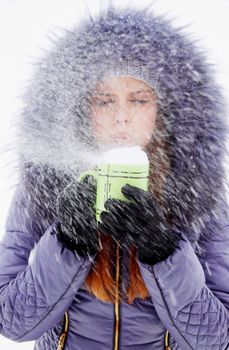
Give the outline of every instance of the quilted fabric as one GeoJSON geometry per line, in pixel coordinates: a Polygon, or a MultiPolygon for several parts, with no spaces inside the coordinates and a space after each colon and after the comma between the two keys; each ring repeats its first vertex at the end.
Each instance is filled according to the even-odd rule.
{"type": "Polygon", "coordinates": [[[228,338],[228,331],[229,325],[228,314],[228,310],[222,306],[218,299],[216,299],[211,291],[205,286],[200,292],[194,301],[188,305],[178,312],[177,316],[174,320],[179,327],[183,334],[184,334],[189,338],[194,338],[195,340],[194,348],[202,350],[206,349],[210,347],[215,350],[220,348],[222,344],[227,344],[228,338]]]}
{"type": "Polygon", "coordinates": [[[227,275],[229,263],[229,252],[227,248],[229,245],[229,226],[225,225],[224,229],[219,233],[215,243],[209,242],[205,258],[199,259],[188,241],[184,238],[176,252],[166,260],[154,266],[144,264],[140,264],[140,268],[144,279],[150,292],[157,312],[162,322],[170,332],[172,336],[171,342],[176,348],[187,349],[199,349],[203,350],[208,349],[226,349],[229,343],[229,335],[228,331],[229,327],[229,286],[227,282],[223,277],[227,275]],[[215,270],[210,268],[212,264],[219,267],[215,270]],[[220,250],[220,262],[217,258],[220,250]],[[221,250],[222,242],[224,242],[224,248],[221,250]],[[212,252],[212,245],[214,249],[212,252]],[[211,287],[215,285],[216,288],[211,287]]]}
{"type": "Polygon", "coordinates": [[[36,238],[41,233],[37,232],[28,232],[29,224],[24,226],[24,208],[18,204],[22,203],[21,197],[23,197],[22,192],[16,191],[9,213],[6,225],[6,232],[0,244],[0,328],[1,334],[14,340],[19,341],[33,340],[38,338],[46,331],[54,326],[63,319],[64,313],[71,303],[76,291],[79,287],[90,269],[91,262],[77,256],[69,250],[63,248],[62,244],[58,241],[56,235],[52,234],[55,223],[49,227],[37,242],[36,238]],[[19,230],[24,227],[24,231],[19,230]],[[14,230],[11,229],[13,224],[14,230]]]}

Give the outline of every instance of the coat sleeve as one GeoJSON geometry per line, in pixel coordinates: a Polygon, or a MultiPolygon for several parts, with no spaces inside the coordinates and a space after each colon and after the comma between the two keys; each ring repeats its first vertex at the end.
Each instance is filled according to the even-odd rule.
{"type": "Polygon", "coordinates": [[[49,226],[39,240],[36,239],[37,233],[33,231],[33,226],[28,223],[22,210],[23,205],[18,198],[18,194],[13,197],[6,221],[6,231],[0,244],[0,334],[15,341],[27,341],[36,339],[62,319],[66,310],[72,302],[74,297],[89,271],[94,257],[86,258],[80,257],[61,245],[53,231],[55,223],[49,226]]]}
{"type": "Polygon", "coordinates": [[[139,262],[140,270],[151,297],[156,310],[161,321],[172,336],[181,349],[216,350],[226,350],[229,342],[229,229],[229,225],[225,225],[221,232],[219,232],[214,242],[210,243],[204,259],[200,260],[197,256],[188,240],[183,235],[179,246],[173,254],[164,261],[153,266],[139,262]]]}

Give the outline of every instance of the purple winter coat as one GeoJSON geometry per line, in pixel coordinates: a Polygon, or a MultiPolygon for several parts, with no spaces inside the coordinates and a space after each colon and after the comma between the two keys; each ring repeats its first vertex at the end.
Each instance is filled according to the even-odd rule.
{"type": "MultiPolygon", "coordinates": [[[[227,132],[221,94],[213,79],[213,75],[203,56],[181,31],[172,27],[170,23],[145,11],[110,9],[98,18],[82,22],[79,27],[67,32],[41,61],[25,97],[26,106],[20,120],[19,154],[21,177],[6,220],[6,232],[0,244],[0,332],[3,336],[19,342],[35,340],[35,350],[52,350],[60,348],[60,339],[64,326],[67,333],[64,350],[160,350],[164,349],[169,331],[171,349],[226,350],[229,342],[229,220],[225,196],[223,159],[227,132]],[[183,236],[176,251],[165,260],[153,266],[138,262],[143,279],[150,295],[146,300],[136,298],[132,304],[123,302],[119,306],[119,325],[114,303],[101,301],[87,291],[84,282],[93,264],[95,257],[82,258],[64,247],[53,232],[55,225],[54,216],[56,195],[66,186],[74,167],[73,174],[89,166],[86,162],[71,150],[78,150],[80,142],[90,147],[94,146],[83,104],[79,103],[88,87],[103,76],[111,74],[128,74],[148,81],[154,86],[160,101],[161,112],[167,122],[169,141],[173,151],[171,155],[171,167],[163,194],[171,213],[171,229],[179,230],[183,236]],[[79,134],[72,137],[64,133],[78,127],[79,134]],[[68,169],[62,167],[61,159],[65,159],[69,155],[68,169]],[[141,69],[136,65],[125,65],[126,61],[142,63],[141,69]],[[80,163],[79,169],[73,166],[80,163]]],[[[121,287],[125,289],[125,283],[128,279],[128,251],[123,251],[121,263],[121,287]]]]}

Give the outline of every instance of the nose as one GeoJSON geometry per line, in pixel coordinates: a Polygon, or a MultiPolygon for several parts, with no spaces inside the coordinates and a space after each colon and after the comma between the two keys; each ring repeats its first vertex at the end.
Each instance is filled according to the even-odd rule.
{"type": "Polygon", "coordinates": [[[114,119],[115,120],[115,124],[124,125],[130,122],[131,118],[130,113],[126,107],[120,106],[120,108],[116,111],[114,119]]]}

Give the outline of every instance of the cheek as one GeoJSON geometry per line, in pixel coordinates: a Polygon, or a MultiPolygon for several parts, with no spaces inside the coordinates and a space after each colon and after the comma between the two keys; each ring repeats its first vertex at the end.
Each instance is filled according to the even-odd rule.
{"type": "Polygon", "coordinates": [[[155,110],[152,114],[152,108],[151,110],[142,112],[135,121],[134,125],[132,125],[133,136],[134,134],[137,141],[138,139],[139,144],[144,147],[149,142],[156,127],[156,117],[157,111],[155,110]]]}
{"type": "Polygon", "coordinates": [[[112,121],[110,119],[106,118],[96,118],[94,121],[94,125],[98,128],[104,128],[109,127],[112,123],[112,121]]]}
{"type": "Polygon", "coordinates": [[[111,129],[111,126],[112,120],[105,117],[107,116],[104,115],[92,115],[92,119],[91,117],[92,123],[92,127],[95,134],[100,135],[106,133],[108,132],[106,131],[111,129]]]}
{"type": "Polygon", "coordinates": [[[142,113],[140,117],[139,119],[138,117],[137,127],[139,127],[139,130],[144,131],[144,133],[148,134],[152,134],[153,130],[155,129],[156,121],[157,110],[155,108],[152,112],[152,110],[147,110],[142,113]]]}

